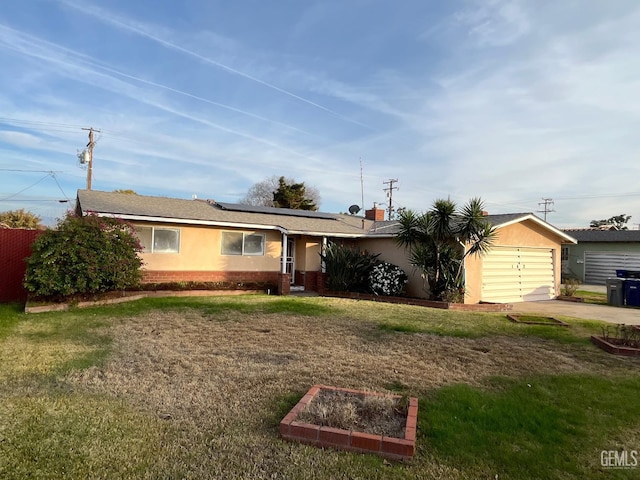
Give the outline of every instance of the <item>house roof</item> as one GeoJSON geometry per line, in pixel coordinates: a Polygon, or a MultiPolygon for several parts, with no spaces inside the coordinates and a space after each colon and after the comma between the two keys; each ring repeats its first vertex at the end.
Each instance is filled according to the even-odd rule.
{"type": "MultiPolygon", "coordinates": [[[[393,237],[398,231],[398,221],[372,221],[359,216],[266,207],[260,207],[204,200],[192,200],[89,190],[78,190],[77,199],[77,208],[84,214],[94,212],[103,215],[115,216],[132,221],[146,221],[213,226],[278,230],[288,234],[303,234],[313,236],[327,236],[351,238],[370,237],[393,237]]],[[[516,213],[512,214],[487,215],[486,220],[498,229],[512,224],[529,220],[552,232],[568,243],[577,243],[573,237],[554,227],[531,213],[516,213]]]]}
{"type": "Polygon", "coordinates": [[[77,207],[83,214],[94,212],[103,215],[111,215],[131,221],[149,221],[174,223],[278,230],[288,234],[305,234],[313,236],[361,237],[367,234],[375,222],[358,217],[346,215],[266,207],[258,207],[202,200],[191,200],[88,190],[78,190],[77,199],[77,207]]]}
{"type": "Polygon", "coordinates": [[[543,220],[531,212],[524,213],[498,214],[492,215],[488,215],[485,217],[489,223],[493,225],[497,229],[503,228],[510,225],[526,221],[530,221],[550,231],[559,237],[563,243],[570,243],[574,244],[578,242],[574,237],[566,233],[543,220]]]}
{"type": "Polygon", "coordinates": [[[589,229],[564,229],[565,232],[576,238],[578,242],[582,243],[599,242],[605,242],[609,243],[614,242],[625,243],[636,242],[636,243],[640,242],[640,230],[611,230],[589,229]]]}
{"type": "MultiPolygon", "coordinates": [[[[552,232],[557,236],[561,238],[562,242],[567,243],[577,243],[573,237],[541,219],[531,212],[524,213],[515,213],[487,215],[484,218],[486,221],[497,229],[503,228],[513,224],[529,220],[552,232]]],[[[397,233],[399,224],[395,221],[385,221],[383,222],[378,222],[370,229],[369,236],[380,235],[392,235],[397,233]]]]}

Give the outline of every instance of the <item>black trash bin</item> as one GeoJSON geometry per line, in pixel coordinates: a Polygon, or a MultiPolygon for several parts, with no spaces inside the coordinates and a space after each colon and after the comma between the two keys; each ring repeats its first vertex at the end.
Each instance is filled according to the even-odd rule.
{"type": "Polygon", "coordinates": [[[624,287],[625,283],[625,279],[619,278],[609,278],[606,280],[607,294],[607,301],[608,305],[615,306],[624,306],[624,295],[625,291],[624,287]]]}
{"type": "Polygon", "coordinates": [[[625,292],[625,302],[627,306],[633,306],[640,307],[640,279],[633,278],[635,279],[626,279],[624,288],[625,292]]]}

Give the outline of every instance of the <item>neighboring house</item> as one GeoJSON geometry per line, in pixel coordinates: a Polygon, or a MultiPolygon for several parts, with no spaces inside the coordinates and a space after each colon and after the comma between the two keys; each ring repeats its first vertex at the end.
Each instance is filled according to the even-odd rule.
{"type": "MultiPolygon", "coordinates": [[[[259,207],[211,201],[178,199],[95,191],[79,190],[76,207],[79,214],[95,213],[102,216],[115,216],[132,223],[144,248],[143,282],[201,281],[269,282],[277,285],[280,293],[287,294],[293,285],[312,291],[318,290],[318,278],[321,273],[320,251],[329,240],[347,243],[380,255],[380,259],[398,265],[409,274],[408,295],[424,296],[421,277],[409,264],[406,251],[395,243],[396,222],[384,221],[384,211],[380,209],[366,210],[365,218],[357,216],[266,207],[259,207]]],[[[467,304],[481,301],[506,302],[554,298],[560,290],[560,252],[562,243],[576,243],[571,237],[533,215],[527,214],[491,215],[485,218],[499,230],[496,245],[486,257],[468,257],[466,268],[467,304]]]]}
{"type": "Polygon", "coordinates": [[[586,284],[594,284],[605,285],[607,277],[616,277],[616,269],[640,270],[640,230],[613,230],[591,229],[567,229],[563,231],[578,240],[577,245],[563,246],[563,274],[572,276],[586,284]]]}

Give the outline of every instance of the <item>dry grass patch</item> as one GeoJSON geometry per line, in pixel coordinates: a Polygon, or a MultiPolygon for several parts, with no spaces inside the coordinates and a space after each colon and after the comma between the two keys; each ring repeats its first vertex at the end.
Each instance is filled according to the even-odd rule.
{"type": "Polygon", "coordinates": [[[96,367],[74,374],[75,381],[119,396],[136,397],[140,403],[176,418],[183,414],[206,413],[200,410],[207,404],[207,416],[237,418],[245,408],[257,408],[283,392],[305,392],[308,386],[316,383],[362,389],[383,390],[388,384],[401,383],[417,391],[460,382],[479,385],[486,376],[500,375],[515,376],[536,373],[587,372],[590,367],[575,355],[582,347],[558,349],[552,342],[527,338],[498,337],[475,339],[464,339],[427,335],[377,334],[375,325],[338,318],[314,318],[275,314],[268,314],[255,317],[230,313],[221,321],[192,310],[183,312],[154,312],[127,320],[112,329],[117,355],[103,368],[96,367]]]}
{"type": "MultiPolygon", "coordinates": [[[[340,467],[347,471],[360,471],[365,464],[378,461],[355,455],[311,449],[282,442],[277,435],[278,422],[312,384],[321,384],[380,391],[391,385],[401,385],[413,394],[460,382],[480,386],[487,377],[497,375],[515,376],[585,372],[606,367],[588,361],[583,345],[565,345],[561,349],[553,341],[515,337],[455,338],[421,334],[381,333],[375,323],[330,316],[314,317],[285,314],[250,314],[234,312],[207,314],[197,310],[175,311],[154,311],[118,322],[108,329],[113,336],[114,354],[104,366],[74,372],[65,379],[77,388],[119,397],[135,408],[147,411],[166,421],[168,427],[156,468],[170,476],[190,478],[266,478],[274,472],[286,478],[330,478],[340,467]]],[[[417,477],[464,478],[456,468],[440,463],[419,445],[418,469],[395,467],[370,478],[417,477]]]]}
{"type": "Polygon", "coordinates": [[[321,389],[311,402],[298,415],[296,421],[346,430],[351,430],[366,433],[400,438],[404,438],[404,430],[406,423],[408,400],[387,394],[375,394],[367,395],[335,390],[321,389]]]}

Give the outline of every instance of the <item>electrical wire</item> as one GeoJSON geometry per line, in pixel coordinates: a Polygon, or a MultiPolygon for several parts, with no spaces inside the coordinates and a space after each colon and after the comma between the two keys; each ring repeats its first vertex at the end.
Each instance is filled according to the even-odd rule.
{"type": "Polygon", "coordinates": [[[38,184],[44,180],[52,174],[48,173],[47,174],[36,182],[21,190],[20,191],[8,196],[9,197],[1,198],[0,201],[5,201],[10,199],[31,188],[38,184]]]}
{"type": "Polygon", "coordinates": [[[34,125],[41,126],[48,126],[60,128],[77,129],[83,128],[83,126],[79,125],[66,124],[62,123],[50,122],[27,120],[20,119],[7,117],[0,117],[0,122],[14,124],[34,125]]]}
{"type": "Polygon", "coordinates": [[[56,184],[63,195],[68,202],[70,200],[60,185],[54,172],[52,170],[50,173],[56,184]]]}
{"type": "Polygon", "coordinates": [[[19,169],[10,169],[0,168],[0,171],[15,172],[20,172],[41,173],[66,173],[62,171],[41,170],[37,170],[19,169]]]}

